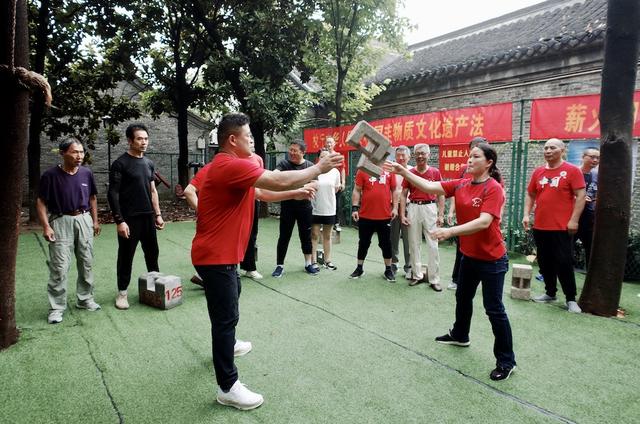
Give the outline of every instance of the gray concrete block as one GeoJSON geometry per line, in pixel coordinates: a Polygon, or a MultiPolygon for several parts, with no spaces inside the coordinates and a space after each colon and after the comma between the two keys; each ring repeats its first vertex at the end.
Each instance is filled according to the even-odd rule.
{"type": "Polygon", "coordinates": [[[531,292],[530,288],[524,289],[523,289],[515,287],[511,287],[511,297],[514,299],[526,300],[530,300],[531,292]]]}
{"type": "Polygon", "coordinates": [[[382,134],[365,121],[359,121],[347,137],[347,144],[359,150],[362,154],[357,165],[357,168],[368,174],[377,178],[383,173],[382,165],[389,155],[392,154],[391,142],[382,134]],[[360,141],[363,137],[367,139],[367,146],[360,146],[360,141]]]}
{"type": "Polygon", "coordinates": [[[182,304],[182,285],[181,280],[178,276],[167,275],[157,272],[150,272],[144,274],[139,277],[139,297],[140,303],[166,310],[182,304]]]}

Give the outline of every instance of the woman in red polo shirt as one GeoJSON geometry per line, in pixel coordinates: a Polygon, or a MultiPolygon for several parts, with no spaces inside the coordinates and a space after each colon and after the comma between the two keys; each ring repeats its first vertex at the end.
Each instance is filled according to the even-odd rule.
{"type": "Polygon", "coordinates": [[[504,192],[500,184],[501,177],[496,165],[498,153],[488,144],[484,143],[476,146],[470,152],[466,177],[444,182],[430,182],[417,177],[398,164],[387,162],[387,168],[399,174],[423,191],[448,197],[455,196],[456,217],[458,225],[447,228],[439,228],[429,235],[438,240],[444,240],[455,236],[459,236],[462,258],[458,288],[456,292],[456,321],[448,334],[436,338],[436,342],[465,347],[470,346],[469,333],[473,308],[473,300],[478,284],[482,282],[483,305],[491,323],[495,339],[493,351],[496,358],[496,368],[489,373],[492,380],[503,380],[508,378],[516,367],[515,357],[512,346],[512,332],[502,300],[504,278],[508,268],[508,260],[500,227],[500,213],[505,201],[504,192]]]}

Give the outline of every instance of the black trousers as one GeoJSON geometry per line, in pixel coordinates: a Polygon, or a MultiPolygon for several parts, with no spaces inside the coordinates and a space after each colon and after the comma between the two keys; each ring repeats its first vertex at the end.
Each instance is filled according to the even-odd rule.
{"type": "Polygon", "coordinates": [[[456,320],[450,334],[458,340],[468,341],[473,311],[473,300],[481,281],[483,306],[491,324],[494,337],[494,344],[493,351],[496,358],[496,366],[511,368],[516,365],[515,356],[513,349],[512,331],[509,320],[502,301],[504,281],[505,274],[508,270],[508,259],[506,255],[495,261],[485,261],[471,258],[463,255],[460,266],[460,276],[456,293],[456,320]]]}
{"type": "Polygon", "coordinates": [[[335,223],[338,224],[342,225],[344,223],[343,214],[343,191],[339,191],[335,193],[336,203],[336,208],[335,223]]]}
{"type": "Polygon", "coordinates": [[[277,244],[277,264],[283,264],[286,256],[294,225],[297,223],[298,233],[303,254],[312,254],[311,234],[312,216],[312,208],[310,204],[305,203],[301,205],[296,205],[292,206],[284,203],[282,203],[279,228],[279,236],[277,244]]]}
{"type": "Polygon", "coordinates": [[[579,224],[578,231],[576,235],[576,239],[580,240],[584,249],[585,253],[585,269],[588,269],[588,266],[590,258],[593,234],[594,220],[595,216],[594,211],[589,211],[585,210],[581,215],[579,220],[579,224]]]}
{"type": "Polygon", "coordinates": [[[130,283],[133,260],[138,243],[140,242],[144,255],[147,271],[159,271],[158,259],[159,253],[159,249],[157,239],[157,231],[155,225],[155,217],[152,215],[140,215],[126,218],[125,222],[129,225],[130,235],[128,239],[118,236],[117,278],[118,289],[122,291],[127,290],[130,283]]]}
{"type": "Polygon", "coordinates": [[[256,271],[256,242],[258,233],[259,205],[259,201],[255,200],[255,205],[254,216],[250,236],[243,260],[240,265],[240,268],[246,271],[256,271]]]}
{"type": "Polygon", "coordinates": [[[460,280],[460,274],[461,260],[463,256],[462,252],[460,251],[459,238],[455,237],[454,239],[456,247],[456,253],[455,260],[452,272],[452,283],[458,284],[460,280]]]}
{"type": "Polygon", "coordinates": [[[575,301],[577,291],[573,266],[573,237],[566,231],[554,231],[538,230],[534,229],[533,234],[537,250],[537,257],[540,270],[544,278],[545,288],[546,294],[554,298],[557,291],[557,281],[559,280],[567,301],[575,301]]]}
{"type": "Polygon", "coordinates": [[[392,259],[391,236],[391,220],[371,220],[363,218],[360,218],[358,223],[359,240],[357,258],[359,260],[364,260],[368,252],[371,242],[373,234],[377,232],[378,238],[378,245],[382,251],[383,259],[392,259]]]}
{"type": "Polygon", "coordinates": [[[241,291],[241,284],[236,265],[196,265],[195,267],[203,282],[211,326],[213,364],[217,383],[223,391],[228,391],[238,379],[238,373],[234,361],[235,329],[239,320],[239,298],[241,291]]]}

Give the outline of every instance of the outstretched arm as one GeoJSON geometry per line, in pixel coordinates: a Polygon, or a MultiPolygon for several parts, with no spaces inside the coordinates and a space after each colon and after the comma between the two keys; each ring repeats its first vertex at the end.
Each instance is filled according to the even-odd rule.
{"type": "Polygon", "coordinates": [[[422,191],[426,193],[438,195],[444,195],[446,194],[440,182],[428,181],[412,173],[406,168],[395,162],[386,161],[383,167],[386,171],[401,175],[408,181],[422,191]]]}
{"type": "Polygon", "coordinates": [[[321,159],[317,164],[305,169],[295,171],[277,172],[266,170],[257,180],[254,184],[254,187],[274,191],[282,191],[299,188],[319,175],[327,172],[333,168],[337,168],[343,162],[343,156],[339,153],[334,153],[321,159]]]}

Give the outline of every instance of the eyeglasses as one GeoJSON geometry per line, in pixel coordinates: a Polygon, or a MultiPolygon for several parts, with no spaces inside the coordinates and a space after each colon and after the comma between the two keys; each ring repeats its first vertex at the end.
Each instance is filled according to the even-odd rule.
{"type": "Polygon", "coordinates": [[[593,159],[600,159],[600,156],[598,155],[585,155],[585,156],[590,158],[593,159]]]}

